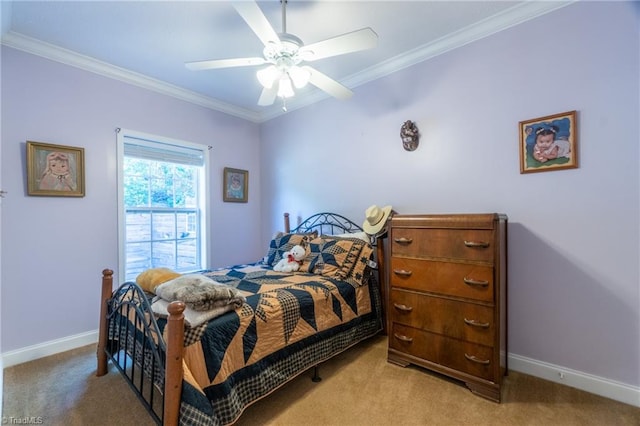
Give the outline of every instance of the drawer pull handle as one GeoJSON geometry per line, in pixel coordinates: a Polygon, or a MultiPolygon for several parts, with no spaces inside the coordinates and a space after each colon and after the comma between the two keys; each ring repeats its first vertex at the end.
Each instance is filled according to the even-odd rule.
{"type": "Polygon", "coordinates": [[[466,352],[464,355],[466,359],[467,359],[473,362],[481,364],[486,365],[490,364],[490,360],[483,360],[476,357],[472,355],[468,355],[466,352]]]}
{"type": "Polygon", "coordinates": [[[464,277],[463,280],[465,284],[473,286],[487,287],[489,283],[488,281],[484,280],[475,280],[471,278],[464,277]]]}
{"type": "Polygon", "coordinates": [[[408,244],[412,243],[413,240],[410,238],[400,237],[402,238],[394,238],[394,241],[399,244],[408,244]]]}
{"type": "Polygon", "coordinates": [[[394,268],[394,272],[396,275],[405,276],[407,277],[412,275],[412,271],[400,270],[395,270],[394,268]]]}
{"type": "Polygon", "coordinates": [[[398,333],[394,333],[394,337],[399,340],[410,343],[413,341],[413,338],[407,336],[396,334],[398,333]]]}
{"type": "Polygon", "coordinates": [[[464,244],[466,247],[477,248],[485,248],[489,247],[489,243],[488,242],[476,241],[466,241],[465,239],[464,244]]]}
{"type": "Polygon", "coordinates": [[[411,312],[413,308],[409,306],[403,305],[405,304],[399,305],[401,304],[394,303],[394,307],[399,310],[407,312],[411,312]]]}
{"type": "Polygon", "coordinates": [[[464,322],[468,325],[476,327],[485,328],[489,328],[490,324],[488,323],[482,323],[475,320],[470,320],[466,318],[464,318],[464,322]]]}

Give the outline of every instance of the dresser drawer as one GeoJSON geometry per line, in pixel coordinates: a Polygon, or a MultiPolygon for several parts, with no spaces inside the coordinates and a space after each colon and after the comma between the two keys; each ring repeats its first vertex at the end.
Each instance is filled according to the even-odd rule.
{"type": "Polygon", "coordinates": [[[490,303],[494,302],[494,269],[488,266],[473,264],[434,261],[396,257],[395,253],[391,259],[390,282],[391,287],[399,287],[412,290],[432,292],[452,296],[472,299],[490,303]]]}
{"type": "Polygon", "coordinates": [[[390,295],[389,314],[392,322],[435,333],[488,346],[494,346],[495,328],[493,314],[493,308],[470,303],[461,302],[443,298],[430,296],[399,290],[392,290],[390,295]]]}
{"type": "Polygon", "coordinates": [[[493,240],[493,230],[453,229],[430,229],[408,228],[393,228],[391,238],[391,250],[394,256],[417,258],[435,258],[456,259],[476,261],[493,262],[494,253],[493,240]]]}
{"type": "Polygon", "coordinates": [[[389,336],[389,347],[398,351],[482,378],[491,381],[495,381],[494,372],[494,354],[492,348],[439,335],[398,324],[392,324],[389,336]]]}

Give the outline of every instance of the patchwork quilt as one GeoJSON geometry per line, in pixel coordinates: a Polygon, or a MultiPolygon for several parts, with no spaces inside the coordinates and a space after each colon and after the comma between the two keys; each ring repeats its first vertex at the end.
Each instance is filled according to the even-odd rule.
{"type": "MultiPolygon", "coordinates": [[[[234,422],[248,405],[310,368],[381,330],[382,326],[379,291],[373,278],[363,285],[311,273],[280,273],[263,264],[258,263],[204,272],[210,279],[236,287],[247,299],[241,307],[194,328],[188,328],[185,335],[184,375],[180,422],[184,425],[226,425],[234,422]]],[[[166,322],[160,319],[159,325],[163,330],[166,322]]]]}

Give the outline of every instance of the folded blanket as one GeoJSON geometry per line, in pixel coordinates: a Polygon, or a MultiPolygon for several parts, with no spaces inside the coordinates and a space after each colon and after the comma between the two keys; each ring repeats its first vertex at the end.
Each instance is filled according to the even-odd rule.
{"type": "MultiPolygon", "coordinates": [[[[185,323],[188,327],[192,328],[196,327],[209,320],[217,317],[225,313],[236,309],[236,306],[232,304],[223,306],[206,311],[196,311],[186,306],[184,313],[185,323]]],[[[153,300],[151,307],[152,311],[157,315],[164,318],[168,317],[168,308],[169,302],[156,296],[153,300]]]]}
{"type": "Polygon", "coordinates": [[[200,274],[186,274],[159,285],[155,290],[156,295],[169,302],[176,301],[180,301],[185,302],[186,306],[196,311],[207,311],[217,308],[232,305],[232,309],[242,306],[246,299],[237,289],[228,285],[216,282],[210,278],[200,274]]]}

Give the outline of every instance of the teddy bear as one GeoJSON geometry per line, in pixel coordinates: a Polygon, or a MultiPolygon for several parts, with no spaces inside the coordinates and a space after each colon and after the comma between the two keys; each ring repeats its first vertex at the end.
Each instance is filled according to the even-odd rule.
{"type": "Polygon", "coordinates": [[[306,254],[306,250],[300,245],[294,245],[291,250],[283,253],[283,257],[273,268],[274,271],[281,272],[294,272],[298,271],[304,259],[306,254]]]}

